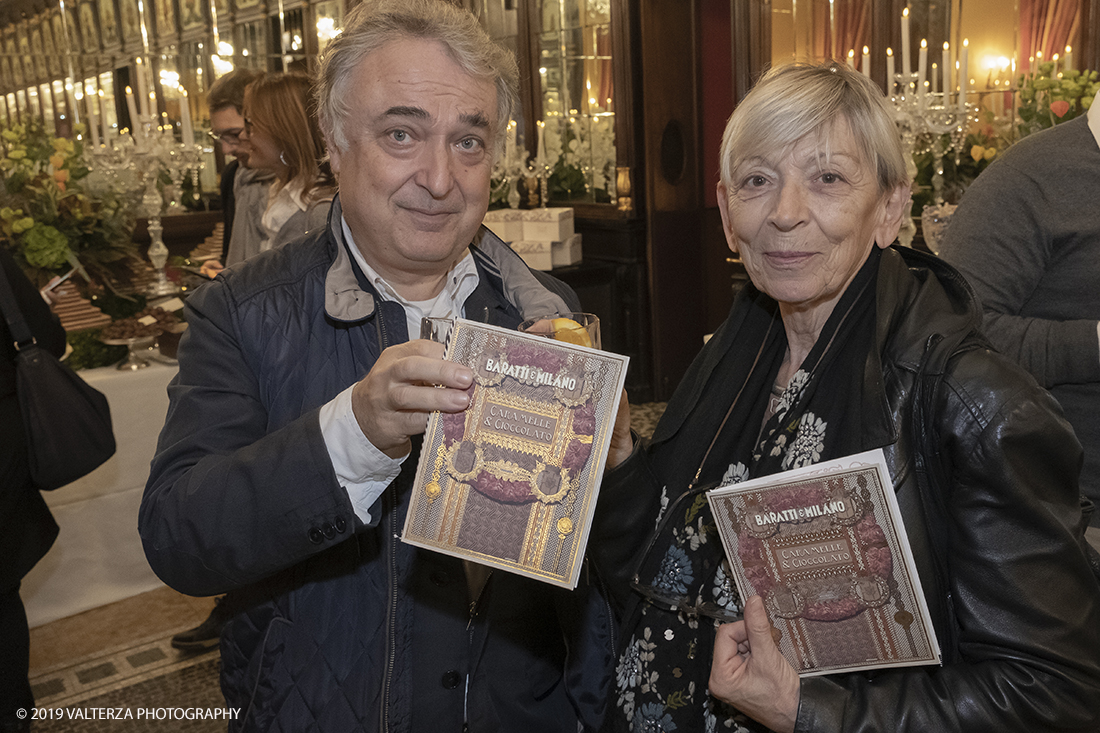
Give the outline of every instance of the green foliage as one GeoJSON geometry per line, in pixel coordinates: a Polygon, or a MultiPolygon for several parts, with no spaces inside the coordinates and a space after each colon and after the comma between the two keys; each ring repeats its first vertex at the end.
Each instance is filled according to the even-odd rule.
{"type": "Polygon", "coordinates": [[[73,350],[66,361],[72,369],[88,369],[111,365],[119,362],[127,356],[127,346],[108,346],[100,341],[100,329],[68,333],[68,341],[73,350]]]}
{"type": "Polygon", "coordinates": [[[64,267],[71,253],[65,237],[54,227],[47,224],[35,223],[31,228],[23,233],[24,249],[23,253],[27,263],[36,268],[51,270],[56,270],[64,267]]]}
{"type": "Polygon", "coordinates": [[[3,185],[0,189],[0,237],[32,279],[42,285],[54,275],[76,267],[87,280],[113,287],[117,268],[130,260],[137,260],[137,249],[132,239],[137,201],[127,201],[100,176],[93,176],[85,163],[83,142],[50,136],[39,122],[26,125],[17,124],[0,131],[0,172],[3,176],[3,185]]]}
{"type": "Polygon", "coordinates": [[[1019,139],[1038,131],[1069,121],[1086,112],[1100,88],[1097,71],[1064,70],[1059,77],[1054,75],[1054,62],[1043,62],[1035,75],[1021,75],[1019,81],[1019,96],[1017,134],[1019,139]]]}
{"type": "MultiPolygon", "coordinates": [[[[984,169],[1013,143],[1035,132],[1066,122],[1086,113],[1100,88],[1097,71],[1067,70],[1055,75],[1053,62],[1045,62],[1039,66],[1037,73],[1020,75],[1015,120],[996,120],[990,111],[984,110],[979,120],[969,133],[957,163],[948,135],[941,138],[939,149],[948,151],[942,156],[943,182],[942,198],[946,203],[957,203],[968,186],[984,169]]],[[[925,152],[914,156],[917,171],[913,199],[913,215],[919,218],[925,204],[933,203],[935,192],[933,186],[936,162],[933,152],[925,152]]]]}
{"type": "Polygon", "coordinates": [[[587,193],[587,183],[580,167],[574,164],[567,164],[562,156],[552,170],[548,183],[550,200],[565,201],[571,201],[584,198],[587,193]]]}

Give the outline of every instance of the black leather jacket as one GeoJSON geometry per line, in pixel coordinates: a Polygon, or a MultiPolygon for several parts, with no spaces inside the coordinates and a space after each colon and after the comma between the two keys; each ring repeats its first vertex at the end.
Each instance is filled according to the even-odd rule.
{"type": "MultiPolygon", "coordinates": [[[[865,365],[863,451],[883,447],[943,653],[945,665],[803,678],[796,733],[848,731],[1100,731],[1100,588],[1085,558],[1078,480],[1082,451],[1057,403],[1019,367],[988,349],[978,333],[982,317],[970,288],[958,273],[938,259],[904,248],[883,252],[878,279],[876,344],[865,365]],[[918,472],[932,496],[922,503],[918,472]]],[[[626,617],[641,599],[628,585],[658,513],[664,465],[676,459],[676,447],[704,440],[684,419],[699,400],[715,398],[702,392],[709,372],[725,352],[736,347],[729,328],[722,327],[692,365],[650,442],[605,478],[590,552],[614,583],[617,600],[626,617]]],[[[676,503],[693,500],[668,488],[671,513],[676,503]]]]}

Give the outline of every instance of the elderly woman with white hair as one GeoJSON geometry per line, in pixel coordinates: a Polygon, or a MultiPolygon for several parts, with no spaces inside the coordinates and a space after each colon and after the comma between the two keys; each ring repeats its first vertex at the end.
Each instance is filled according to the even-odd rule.
{"type": "Polygon", "coordinates": [[[753,730],[800,731],[1100,731],[1100,589],[1086,559],[1078,484],[1081,449],[1055,401],[1017,366],[990,350],[980,333],[981,312],[965,280],[936,258],[892,245],[910,205],[909,184],[896,131],[881,93],[869,80],[839,65],[796,64],[771,70],[735,109],[723,138],[718,198],[727,244],[741,256],[750,278],[727,319],[693,363],[652,436],[605,476],[591,550],[612,585],[625,622],[609,727],[633,731],[753,730]],[[778,650],[761,597],[741,598],[733,585],[704,490],[878,448],[884,452],[942,653],[942,664],[800,678],[778,650]]]}

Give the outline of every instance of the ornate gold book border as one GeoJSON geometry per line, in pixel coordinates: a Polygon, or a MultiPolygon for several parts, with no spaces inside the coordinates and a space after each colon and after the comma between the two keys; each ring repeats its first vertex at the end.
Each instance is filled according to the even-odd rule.
{"type": "Polygon", "coordinates": [[[569,588],[576,586],[627,367],[628,357],[459,319],[451,333],[446,359],[467,365],[475,371],[470,408],[459,414],[433,414],[429,420],[402,539],[409,543],[569,588]]]}
{"type": "Polygon", "coordinates": [[[802,676],[876,668],[939,663],[939,650],[882,450],[878,450],[709,491],[708,498],[741,597],[759,595],[764,599],[783,654],[802,676]]]}

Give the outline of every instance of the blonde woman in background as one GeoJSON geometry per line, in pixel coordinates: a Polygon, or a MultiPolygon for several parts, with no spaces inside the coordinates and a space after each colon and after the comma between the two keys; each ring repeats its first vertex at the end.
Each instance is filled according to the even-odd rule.
{"type": "Polygon", "coordinates": [[[335,190],[334,179],[325,158],[324,142],[310,103],[311,81],[307,76],[293,73],[266,73],[248,85],[244,99],[244,129],[240,136],[241,146],[247,154],[248,167],[274,176],[263,213],[239,211],[225,265],[233,265],[258,253],[303,237],[308,232],[324,226],[335,190]]]}

